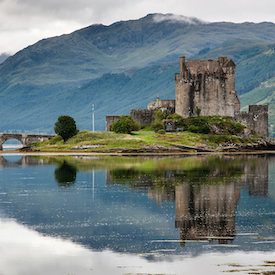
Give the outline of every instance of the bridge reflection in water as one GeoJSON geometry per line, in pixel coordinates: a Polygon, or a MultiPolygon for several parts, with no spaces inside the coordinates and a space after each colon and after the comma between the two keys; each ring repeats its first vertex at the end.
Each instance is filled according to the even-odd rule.
{"type": "Polygon", "coordinates": [[[41,158],[35,158],[30,156],[25,155],[21,156],[13,156],[12,155],[13,161],[11,161],[9,160],[10,156],[0,156],[0,168],[7,167],[21,166],[36,165],[43,165],[48,164],[48,162],[41,158]],[[15,157],[15,161],[14,158],[14,157],[15,157]]]}

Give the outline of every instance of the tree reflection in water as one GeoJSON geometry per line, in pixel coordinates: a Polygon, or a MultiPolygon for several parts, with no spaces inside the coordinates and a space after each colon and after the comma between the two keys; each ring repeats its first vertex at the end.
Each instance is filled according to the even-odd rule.
{"type": "Polygon", "coordinates": [[[68,187],[74,184],[76,180],[77,170],[74,166],[67,163],[65,159],[64,161],[61,166],[60,166],[56,169],[54,173],[55,179],[59,186],[64,187],[68,187]]]}

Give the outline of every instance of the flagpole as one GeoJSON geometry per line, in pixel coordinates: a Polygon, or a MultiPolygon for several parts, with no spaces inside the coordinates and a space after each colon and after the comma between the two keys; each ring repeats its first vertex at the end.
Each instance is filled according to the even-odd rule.
{"type": "Polygon", "coordinates": [[[94,125],[94,103],[92,106],[92,122],[93,126],[92,130],[94,133],[95,128],[94,125]]]}

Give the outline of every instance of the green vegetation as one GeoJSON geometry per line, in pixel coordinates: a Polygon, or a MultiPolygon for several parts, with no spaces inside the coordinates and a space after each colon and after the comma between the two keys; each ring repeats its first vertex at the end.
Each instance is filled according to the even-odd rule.
{"type": "Polygon", "coordinates": [[[110,126],[110,130],[116,132],[114,133],[118,133],[131,134],[132,131],[137,131],[140,129],[140,125],[134,121],[132,117],[130,116],[126,116],[122,115],[119,119],[110,126]]]}
{"type": "Polygon", "coordinates": [[[75,120],[72,117],[68,116],[59,116],[57,122],[55,123],[54,130],[57,135],[61,136],[65,143],[69,138],[70,138],[76,135],[79,131],[76,126],[75,120]]]}
{"type": "Polygon", "coordinates": [[[151,125],[152,130],[156,133],[165,134],[165,128],[163,122],[164,118],[166,117],[166,113],[161,110],[157,110],[155,111],[154,112],[154,121],[151,125]]]}
{"type": "Polygon", "coordinates": [[[151,126],[153,131],[156,133],[161,130],[164,130],[164,126],[162,122],[160,121],[157,121],[153,122],[151,126]]]}
{"type": "MultiPolygon", "coordinates": [[[[257,137],[256,135],[254,140],[237,136],[245,127],[241,124],[232,122],[229,118],[214,116],[212,117],[197,117],[185,119],[182,119],[181,124],[185,126],[185,131],[166,134],[163,128],[156,133],[148,129],[151,127],[144,127],[139,131],[134,131],[130,134],[124,134],[112,132],[92,132],[85,130],[70,138],[65,143],[61,137],[57,136],[50,140],[35,144],[35,149],[45,151],[65,151],[70,150],[71,147],[78,145],[100,145],[100,147],[95,149],[86,149],[83,151],[102,151],[112,149],[118,150],[121,148],[143,148],[147,146],[159,145],[167,147],[174,143],[196,146],[203,144],[206,144],[214,147],[225,142],[236,143],[246,143],[253,142],[257,137]],[[191,126],[199,127],[197,129],[207,129],[207,132],[214,124],[217,133],[210,132],[209,134],[190,131],[191,126]]],[[[178,118],[180,116],[174,116],[178,118]]],[[[164,125],[160,122],[161,125],[164,125]]]]}
{"type": "Polygon", "coordinates": [[[185,119],[176,113],[168,116],[163,113],[163,115],[159,114],[157,119],[165,118],[167,120],[177,121],[177,128],[181,128],[185,131],[190,131],[188,132],[207,134],[211,132],[211,126],[215,126],[216,130],[215,134],[222,135],[236,135],[240,133],[245,127],[239,123],[233,122],[229,117],[213,116],[204,116],[190,117],[185,119]]]}

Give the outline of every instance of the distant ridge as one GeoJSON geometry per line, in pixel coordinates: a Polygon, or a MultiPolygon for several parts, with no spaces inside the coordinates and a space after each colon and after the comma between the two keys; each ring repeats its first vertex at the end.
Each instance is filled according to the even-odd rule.
{"type": "Polygon", "coordinates": [[[0,54],[0,64],[4,62],[9,56],[8,54],[2,53],[4,54],[0,54]]]}

